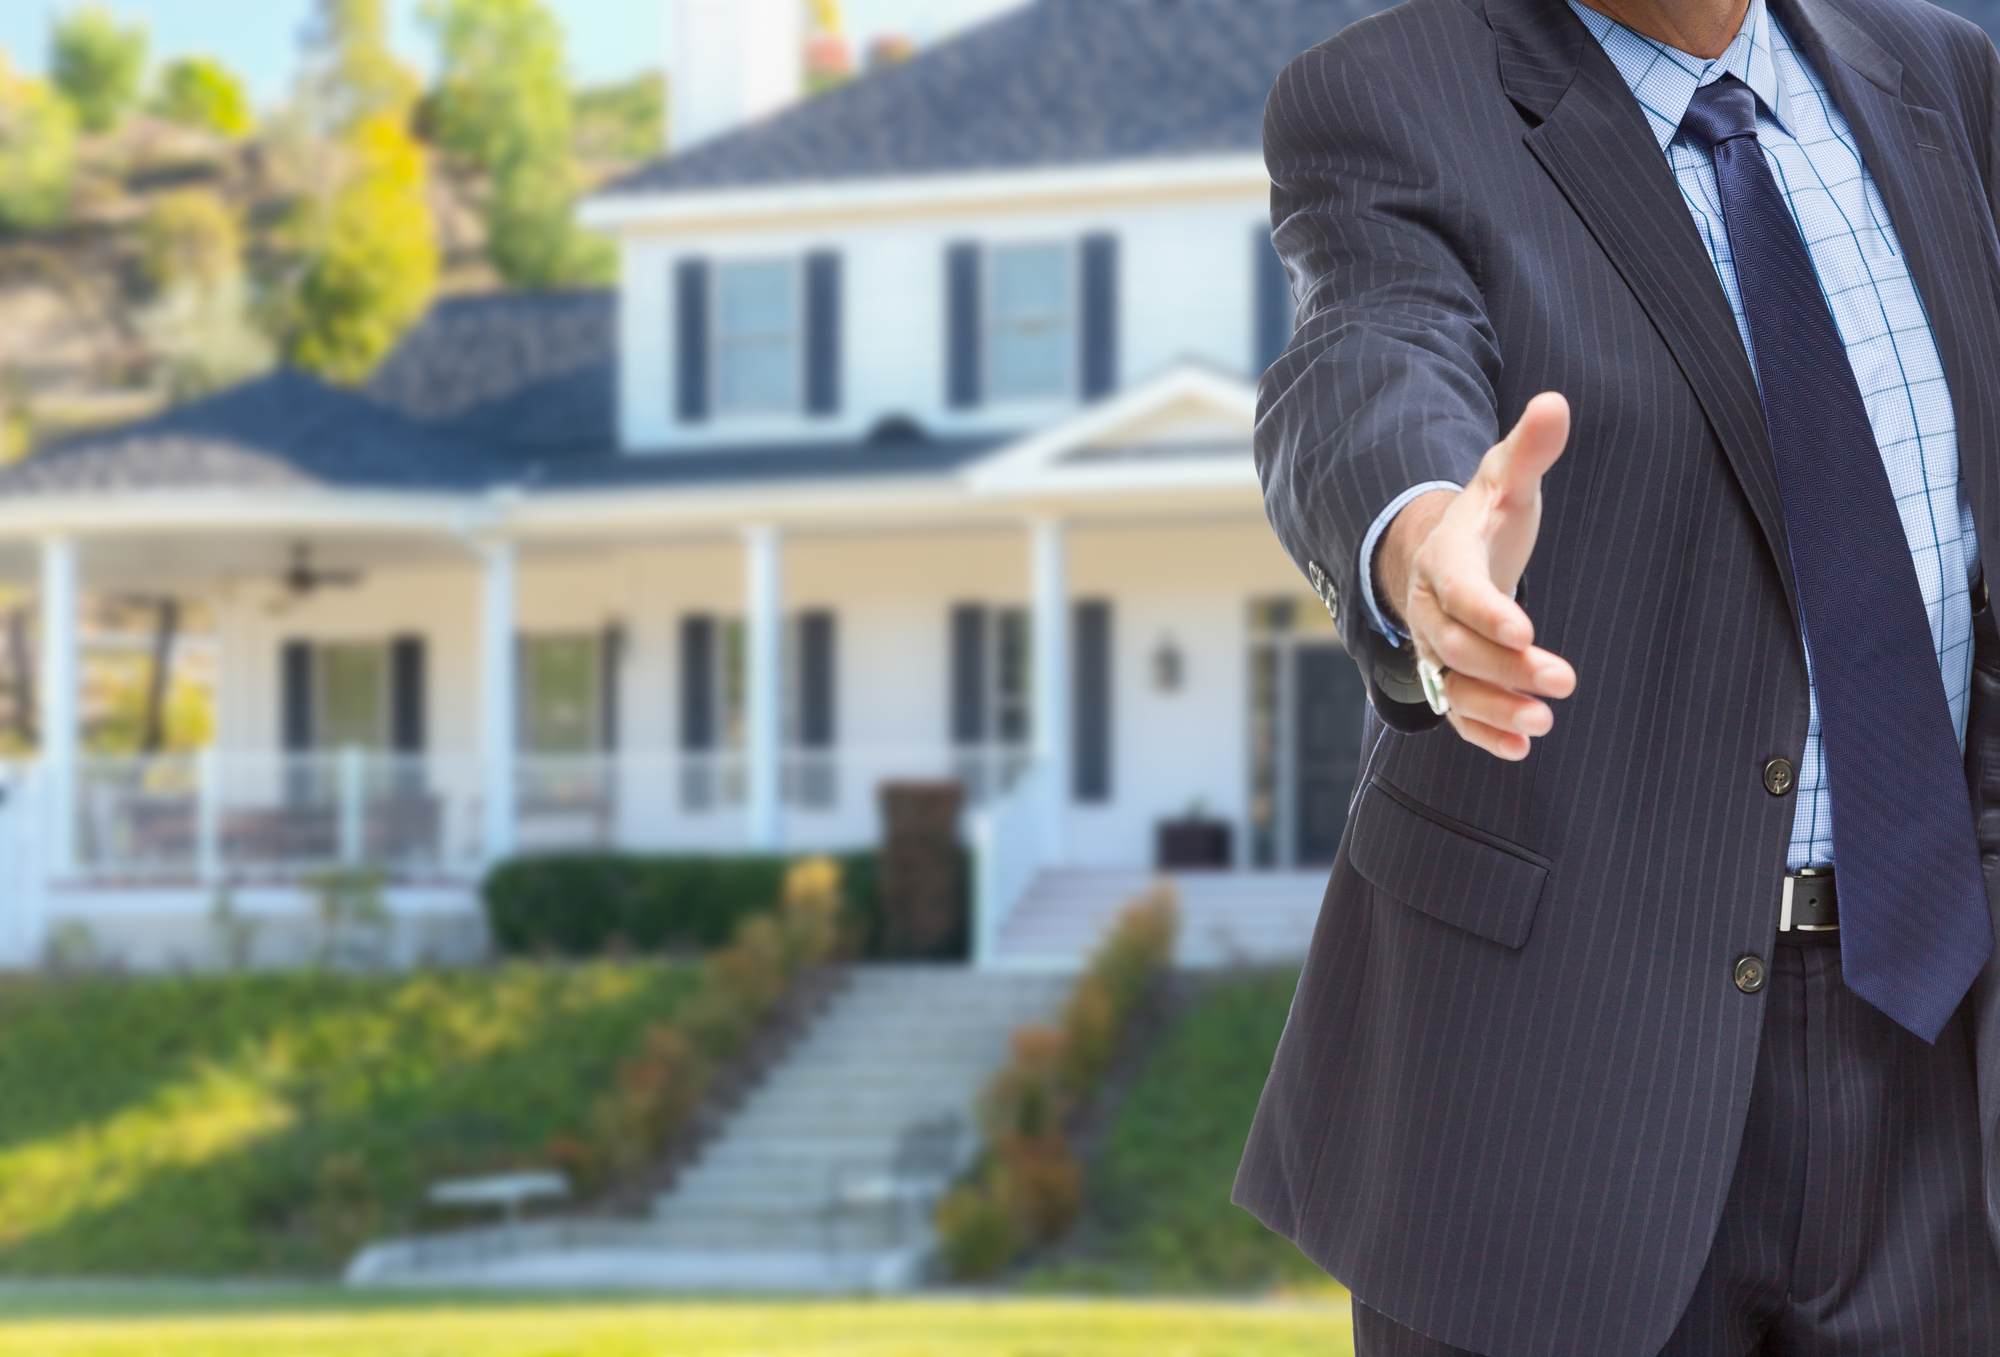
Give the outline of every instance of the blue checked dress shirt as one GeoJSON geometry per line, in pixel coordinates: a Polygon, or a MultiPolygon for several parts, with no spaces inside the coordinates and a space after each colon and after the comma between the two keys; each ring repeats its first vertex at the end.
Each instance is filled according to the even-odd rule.
{"type": "MultiPolygon", "coordinates": [[[[1819,77],[1760,0],[1753,0],[1736,40],[1713,62],[1680,52],[1569,0],[1631,88],[1662,148],[1728,297],[1745,350],[1755,359],[1709,152],[1677,133],[1696,90],[1732,73],[1758,96],[1758,138],[1807,245],[1856,376],[1912,554],[1958,740],[1964,742],[1972,649],[1970,583],[1978,564],[1974,524],[1960,486],[1954,411],[1931,330],[1889,216],[1847,124],[1819,77]]],[[[1834,865],[1831,819],[1816,695],[1811,706],[1788,862],[1790,868],[1834,865]]],[[[1405,504],[1430,489],[1460,487],[1436,481],[1412,487],[1382,512],[1361,547],[1362,591],[1378,631],[1400,638],[1378,605],[1368,571],[1379,536],[1405,504]]]]}

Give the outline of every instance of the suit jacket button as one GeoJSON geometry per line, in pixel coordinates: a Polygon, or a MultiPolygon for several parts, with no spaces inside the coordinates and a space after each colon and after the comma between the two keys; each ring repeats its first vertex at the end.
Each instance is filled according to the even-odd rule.
{"type": "Polygon", "coordinates": [[[1734,965],[1733,977],[1736,987],[1746,995],[1759,993],[1765,986],[1768,976],[1766,963],[1758,956],[1752,954],[1741,957],[1734,965]]]}
{"type": "Polygon", "coordinates": [[[1776,758],[1769,761],[1763,769],[1763,784],[1768,793],[1775,797],[1782,797],[1792,790],[1795,784],[1795,776],[1793,766],[1786,759],[1776,758]]]}

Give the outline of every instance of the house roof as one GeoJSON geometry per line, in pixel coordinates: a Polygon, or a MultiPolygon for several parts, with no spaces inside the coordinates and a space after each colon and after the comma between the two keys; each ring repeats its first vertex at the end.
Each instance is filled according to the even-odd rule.
{"type": "Polygon", "coordinates": [[[1260,151],[1263,104],[1276,77],[1292,58],[1359,18],[1388,7],[1387,0],[1036,0],[896,66],[634,172],[599,191],[601,197],[799,182],[1042,167],[1129,159],[1260,151]]]}
{"type": "Polygon", "coordinates": [[[492,478],[493,458],[473,444],[409,420],[358,395],[331,387],[296,371],[282,370],[126,427],[67,439],[0,473],[0,497],[234,489],[274,490],[318,487],[407,490],[466,489],[492,478]]]}
{"type": "Polygon", "coordinates": [[[346,489],[464,494],[509,486],[547,491],[936,474],[947,474],[1008,440],[1001,437],[938,439],[893,421],[867,437],[652,456],[625,455],[617,448],[614,357],[615,295],[594,291],[445,298],[416,326],[359,393],[342,390],[286,369],[138,423],[65,440],[0,473],[0,497],[241,490],[346,489]]]}

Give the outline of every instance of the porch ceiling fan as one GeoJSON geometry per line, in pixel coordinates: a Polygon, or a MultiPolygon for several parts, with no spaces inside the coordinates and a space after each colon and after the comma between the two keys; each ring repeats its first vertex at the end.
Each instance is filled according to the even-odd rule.
{"type": "Polygon", "coordinates": [[[314,563],[311,545],[301,542],[293,545],[289,564],[279,576],[281,592],[271,605],[271,612],[281,612],[323,590],[331,588],[351,588],[359,585],[364,578],[360,571],[319,566],[314,563]]]}

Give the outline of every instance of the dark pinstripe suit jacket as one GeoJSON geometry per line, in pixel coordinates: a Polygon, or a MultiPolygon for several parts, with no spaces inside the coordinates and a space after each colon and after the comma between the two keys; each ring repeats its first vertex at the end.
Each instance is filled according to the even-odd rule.
{"type": "MultiPolygon", "coordinates": [[[[1301,294],[1299,334],[1263,383],[1256,447],[1272,524],[1302,569],[1320,563],[1372,695],[1361,783],[1305,972],[1237,1180],[1236,1198],[1392,1319],[1493,1357],[1641,1357],[1664,1344],[1695,1285],[1728,1189],[1752,1081],[1763,1003],[1732,985],[1733,962],[1771,949],[1794,804],[1763,789],[1764,763],[1802,755],[1809,699],[1780,499],[1754,378],[1708,255],[1632,93],[1563,0],[1409,0],[1301,56],[1276,84],[1265,123],[1276,240],[1301,294]],[[1355,593],[1359,542],[1380,508],[1409,484],[1465,478],[1534,393],[1563,391],[1575,412],[1570,449],[1548,479],[1541,537],[1520,592],[1545,644],[1575,663],[1580,687],[1525,763],[1499,762],[1448,734],[1416,699],[1412,660],[1369,629],[1355,593]]],[[[2000,243],[1995,237],[2000,61],[1980,29],[1916,0],[1770,0],[1840,103],[1882,192],[1926,303],[1955,405],[1963,473],[1987,564],[2000,563],[2000,243]]],[[[1990,865],[2000,848],[2000,668],[1975,673],[1970,763],[1990,865]]],[[[1988,1156],[2000,1101],[2000,994],[1990,970],[1972,994],[1988,1156]]]]}

